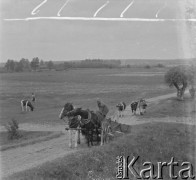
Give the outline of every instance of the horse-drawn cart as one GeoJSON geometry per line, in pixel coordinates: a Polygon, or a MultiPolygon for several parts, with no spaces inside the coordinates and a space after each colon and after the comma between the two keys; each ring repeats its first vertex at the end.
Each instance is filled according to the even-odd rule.
{"type": "Polygon", "coordinates": [[[111,124],[112,120],[110,118],[108,119],[104,117],[101,113],[88,110],[84,110],[81,108],[76,108],[74,109],[70,103],[69,105],[69,109],[67,104],[66,104],[59,115],[60,119],[63,119],[63,117],[67,117],[68,123],[68,127],[66,127],[66,131],[67,129],[69,133],[69,145],[71,148],[72,140],[72,136],[74,133],[75,139],[75,147],[77,147],[77,144],[80,143],[80,132],[86,138],[88,145],[88,146],[93,145],[93,142],[97,141],[97,145],[101,139],[101,145],[103,145],[103,143],[106,143],[114,136],[111,124]]]}

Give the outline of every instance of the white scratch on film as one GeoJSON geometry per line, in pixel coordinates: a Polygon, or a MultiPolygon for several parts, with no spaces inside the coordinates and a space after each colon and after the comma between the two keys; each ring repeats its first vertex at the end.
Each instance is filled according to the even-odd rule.
{"type": "Polygon", "coordinates": [[[94,13],[93,17],[96,17],[99,11],[100,11],[110,2],[108,1],[103,5],[94,13]]]}
{"type": "Polygon", "coordinates": [[[121,19],[123,17],[125,12],[133,5],[134,1],[134,0],[123,10],[123,11],[120,15],[121,19]]]}
{"type": "Polygon", "coordinates": [[[143,22],[172,22],[183,21],[196,22],[196,19],[161,19],[153,18],[155,19],[139,18],[105,18],[101,17],[97,18],[91,17],[27,17],[29,18],[24,18],[16,19],[18,18],[12,19],[4,19],[4,21],[22,21],[39,20],[64,20],[87,21],[123,21],[121,22],[125,21],[136,22],[138,21],[143,22]]]}
{"type": "Polygon", "coordinates": [[[39,11],[38,9],[44,4],[48,1],[46,0],[44,0],[44,1],[34,8],[32,12],[30,13],[33,15],[37,14],[39,11]]]}
{"type": "Polygon", "coordinates": [[[69,0],[67,0],[65,3],[60,9],[57,14],[57,16],[60,16],[60,13],[67,4],[68,4],[69,0]]]}
{"type": "Polygon", "coordinates": [[[161,7],[157,12],[155,16],[157,19],[158,17],[158,16],[161,11],[162,10],[167,6],[167,2],[165,2],[164,6],[161,7]]]}

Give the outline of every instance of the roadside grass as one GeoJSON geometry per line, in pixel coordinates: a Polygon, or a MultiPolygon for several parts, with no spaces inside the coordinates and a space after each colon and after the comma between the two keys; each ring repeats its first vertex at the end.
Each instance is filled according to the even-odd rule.
{"type": "Polygon", "coordinates": [[[16,143],[20,143],[25,140],[28,140],[34,138],[39,138],[41,136],[46,136],[51,134],[53,132],[48,132],[34,131],[28,132],[30,131],[19,130],[19,132],[21,136],[21,137],[17,139],[13,139],[11,140],[7,138],[7,134],[9,133],[5,132],[0,132],[0,145],[4,145],[16,143]]]}
{"type": "MultiPolygon", "coordinates": [[[[173,156],[174,160],[179,162],[179,167],[175,167],[175,175],[182,167],[180,166],[182,162],[187,161],[191,163],[195,168],[195,126],[186,125],[170,123],[149,123],[145,124],[132,126],[129,134],[120,137],[106,145],[102,146],[98,146],[83,150],[51,162],[46,163],[36,168],[15,174],[5,179],[11,179],[22,180],[29,179],[37,180],[46,179],[54,179],[73,180],[84,179],[88,180],[93,179],[115,179],[117,166],[116,161],[116,156],[130,156],[130,161],[134,155],[135,157],[140,156],[139,160],[135,164],[134,166],[137,171],[144,169],[143,162],[148,161],[152,162],[155,166],[155,174],[157,174],[157,162],[170,162],[173,156]]],[[[163,179],[169,179],[168,167],[164,167],[163,175],[163,179]]],[[[133,175],[129,172],[129,178],[134,179],[133,175]]]]}
{"type": "Polygon", "coordinates": [[[47,136],[51,134],[52,134],[52,132],[42,131],[27,131],[19,130],[19,132],[21,136],[20,138],[11,140],[7,138],[7,132],[0,132],[0,145],[6,145],[16,143],[20,143],[25,140],[29,140],[34,138],[38,138],[42,136],[47,136]]]}
{"type": "Polygon", "coordinates": [[[179,117],[179,119],[185,117],[189,117],[195,119],[196,111],[196,105],[195,100],[191,99],[188,95],[187,97],[185,97],[184,101],[180,101],[175,97],[159,101],[156,102],[149,105],[149,107],[147,107],[147,113],[143,116],[138,116],[139,119],[154,118],[173,117],[179,117]]]}

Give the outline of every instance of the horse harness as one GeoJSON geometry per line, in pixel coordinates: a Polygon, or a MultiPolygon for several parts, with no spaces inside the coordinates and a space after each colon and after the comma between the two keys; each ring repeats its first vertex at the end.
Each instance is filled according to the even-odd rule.
{"type": "Polygon", "coordinates": [[[92,115],[90,111],[88,111],[88,118],[86,119],[80,119],[80,121],[81,125],[85,125],[91,122],[94,123],[91,121],[92,115]]]}

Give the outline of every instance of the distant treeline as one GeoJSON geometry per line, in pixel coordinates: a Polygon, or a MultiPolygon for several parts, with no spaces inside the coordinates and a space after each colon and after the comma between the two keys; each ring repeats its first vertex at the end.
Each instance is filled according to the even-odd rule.
{"type": "Polygon", "coordinates": [[[56,63],[51,60],[52,61],[46,61],[40,60],[37,56],[30,61],[27,59],[23,58],[19,61],[8,59],[4,67],[4,69],[8,72],[15,72],[32,71],[36,71],[53,70],[51,69],[58,70],[66,70],[72,68],[111,68],[120,67],[121,65],[121,61],[119,60],[109,60],[93,59],[89,59],[78,61],[67,61],[60,63],[56,63]]]}
{"type": "Polygon", "coordinates": [[[50,69],[54,68],[54,63],[52,61],[48,61],[44,62],[45,61],[41,60],[37,57],[33,58],[30,62],[28,59],[23,58],[19,61],[8,59],[4,67],[5,68],[7,72],[17,72],[30,71],[34,70],[35,71],[39,69],[44,67],[45,68],[50,69]]]}
{"type": "Polygon", "coordinates": [[[121,65],[121,61],[119,60],[109,60],[93,59],[85,59],[87,60],[78,61],[74,61],[64,62],[63,65],[65,69],[70,68],[111,68],[120,67],[121,65]]]}

